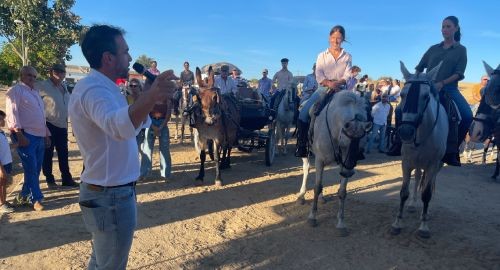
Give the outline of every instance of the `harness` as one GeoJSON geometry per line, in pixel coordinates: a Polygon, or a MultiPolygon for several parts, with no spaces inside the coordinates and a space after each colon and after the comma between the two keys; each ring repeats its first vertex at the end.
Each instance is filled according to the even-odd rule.
{"type": "MultiPolygon", "coordinates": [[[[415,147],[419,147],[426,139],[430,137],[433,131],[437,124],[439,118],[440,108],[440,103],[439,98],[436,98],[436,102],[437,108],[436,118],[430,131],[419,143],[417,140],[416,131],[422,122],[424,113],[427,109],[430,101],[430,96],[427,96],[423,110],[419,113],[418,113],[416,121],[402,121],[401,124],[407,124],[413,126],[415,129],[415,137],[413,143],[415,147]]],[[[435,90],[434,85],[426,81],[409,81],[406,83],[410,83],[412,88],[409,90],[416,90],[417,88],[413,86],[419,86],[423,84],[427,85],[431,88],[431,92],[435,90]]],[[[405,99],[405,105],[403,108],[403,113],[405,113],[405,110],[408,110],[407,104],[405,99]]],[[[419,94],[419,92],[416,93],[419,94]]],[[[418,102],[417,105],[418,107],[418,102]]]]}

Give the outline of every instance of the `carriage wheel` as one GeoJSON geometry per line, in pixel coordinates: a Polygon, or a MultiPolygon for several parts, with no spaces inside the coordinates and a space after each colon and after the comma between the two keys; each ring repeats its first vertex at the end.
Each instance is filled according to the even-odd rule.
{"type": "Polygon", "coordinates": [[[274,127],[268,130],[268,136],[266,140],[265,151],[265,160],[266,166],[271,166],[274,160],[275,154],[275,147],[276,135],[274,127]]]}

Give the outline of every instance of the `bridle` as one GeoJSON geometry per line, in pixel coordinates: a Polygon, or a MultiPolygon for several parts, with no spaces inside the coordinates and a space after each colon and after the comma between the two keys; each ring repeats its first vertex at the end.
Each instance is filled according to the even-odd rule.
{"type": "MultiPolygon", "coordinates": [[[[359,136],[353,136],[347,133],[343,126],[339,134],[338,141],[339,143],[343,135],[350,139],[349,147],[348,151],[344,160],[342,158],[342,150],[339,144],[336,148],[333,141],[332,134],[328,119],[328,112],[330,104],[333,99],[327,104],[325,114],[326,112],[326,124],[332,148],[334,151],[334,157],[336,162],[343,167],[346,168],[346,164],[350,157],[353,153],[352,152],[358,150],[355,146],[359,146],[359,142],[361,138],[363,138],[366,134],[366,130],[363,129],[363,134],[359,136]]],[[[359,121],[363,120],[358,118],[360,117],[356,115],[355,118],[347,122],[354,121],[359,121]]],[[[355,152],[354,154],[357,155],[355,152]]]]}
{"type": "MultiPolygon", "coordinates": [[[[414,146],[417,147],[421,145],[426,139],[430,137],[433,131],[437,124],[439,118],[440,108],[440,104],[439,97],[435,97],[436,99],[437,110],[436,117],[431,130],[429,132],[420,142],[417,142],[417,131],[423,120],[423,115],[427,109],[430,102],[430,95],[428,95],[425,100],[425,103],[422,111],[417,112],[417,118],[413,121],[401,121],[401,125],[405,124],[413,126],[415,130],[415,134],[413,142],[414,146]]],[[[406,82],[407,84],[411,84],[411,86],[418,85],[420,88],[420,85],[428,85],[430,88],[430,92],[437,91],[432,83],[428,81],[410,81],[412,80],[406,82]]],[[[405,99],[405,104],[402,110],[402,114],[404,114],[405,110],[408,100],[405,99]]]]}

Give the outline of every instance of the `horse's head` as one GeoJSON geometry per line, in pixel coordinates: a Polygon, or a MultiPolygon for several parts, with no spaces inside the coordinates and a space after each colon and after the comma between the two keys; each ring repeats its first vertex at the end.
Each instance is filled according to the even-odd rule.
{"type": "Polygon", "coordinates": [[[422,122],[425,110],[426,110],[431,100],[439,100],[438,93],[434,86],[433,82],[435,79],[441,66],[442,62],[427,73],[416,74],[412,74],[408,71],[403,62],[400,62],[401,66],[401,70],[406,81],[401,93],[402,123],[398,130],[401,138],[404,143],[414,142],[416,137],[416,131],[422,122]]]}
{"type": "MultiPolygon", "coordinates": [[[[470,126],[469,131],[470,140],[473,142],[483,142],[492,134],[493,130],[494,123],[491,114],[482,112],[478,108],[478,111],[473,119],[474,119],[470,126]]],[[[487,106],[489,105],[484,104],[487,106]]]]}
{"type": "Polygon", "coordinates": [[[221,97],[219,93],[218,88],[214,87],[214,72],[212,68],[213,67],[209,67],[208,74],[208,80],[206,81],[201,78],[201,71],[197,66],[196,71],[196,77],[199,87],[199,101],[201,109],[199,117],[203,118],[205,123],[208,125],[214,125],[221,116],[221,97]]]}
{"type": "Polygon", "coordinates": [[[485,62],[483,60],[483,62],[486,72],[490,77],[490,79],[487,85],[485,86],[484,97],[486,104],[490,105],[492,108],[496,109],[500,108],[500,65],[498,65],[496,69],[494,69],[485,62]]]}
{"type": "Polygon", "coordinates": [[[367,120],[366,102],[364,98],[359,97],[354,93],[347,91],[342,91],[335,94],[331,107],[333,112],[327,111],[327,117],[331,115],[332,119],[327,119],[327,129],[331,134],[332,138],[337,137],[338,149],[334,149],[337,162],[341,164],[342,168],[340,174],[345,177],[351,177],[354,173],[354,168],[357,164],[358,158],[359,148],[362,147],[365,141],[363,139],[366,134],[372,127],[372,123],[367,120]],[[336,130],[339,134],[334,134],[336,130]]]}

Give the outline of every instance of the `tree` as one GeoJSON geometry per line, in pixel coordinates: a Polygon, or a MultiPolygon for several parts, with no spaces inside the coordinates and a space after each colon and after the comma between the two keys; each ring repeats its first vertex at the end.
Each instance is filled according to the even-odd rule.
{"type": "Polygon", "coordinates": [[[136,62],[142,65],[146,68],[149,68],[151,64],[152,61],[154,61],[154,59],[149,57],[144,54],[142,55],[141,55],[137,58],[136,62]]]}
{"type": "Polygon", "coordinates": [[[80,35],[85,27],[79,23],[81,19],[70,10],[75,3],[75,0],[52,0],[49,7],[49,0],[0,0],[0,36],[4,37],[7,41],[2,47],[0,55],[0,63],[8,66],[14,69],[18,69],[22,66],[21,56],[22,56],[20,31],[22,27],[27,55],[28,63],[33,66],[43,75],[44,71],[53,64],[71,60],[69,48],[78,42],[80,35]],[[14,20],[22,20],[22,25],[15,24],[14,20]],[[17,60],[13,60],[12,56],[17,56],[17,60]]]}

